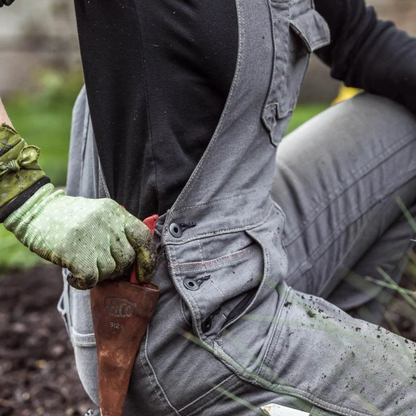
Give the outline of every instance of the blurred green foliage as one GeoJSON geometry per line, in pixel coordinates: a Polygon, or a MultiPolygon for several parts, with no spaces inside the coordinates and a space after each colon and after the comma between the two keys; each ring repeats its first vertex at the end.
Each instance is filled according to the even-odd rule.
{"type": "Polygon", "coordinates": [[[64,186],[66,179],[66,167],[68,155],[69,138],[72,106],[82,85],[82,76],[77,72],[60,72],[48,70],[39,75],[39,92],[30,95],[18,94],[5,102],[6,109],[17,131],[23,136],[27,143],[36,145],[42,149],[40,161],[42,167],[56,186],[64,186]]]}
{"type": "MultiPolygon", "coordinates": [[[[18,93],[13,97],[6,100],[4,104],[13,123],[18,132],[23,136],[27,143],[35,145],[41,148],[40,164],[51,180],[57,186],[65,186],[66,176],[72,107],[83,82],[80,71],[62,72],[48,70],[39,74],[39,87],[37,92],[29,95],[18,93]]],[[[32,253],[17,241],[13,234],[7,232],[0,224],[0,272],[10,268],[25,268],[30,267],[42,261],[38,256],[32,253]]]]}
{"type": "MultiPolygon", "coordinates": [[[[82,76],[77,72],[64,72],[48,71],[41,74],[39,79],[41,88],[37,93],[29,95],[19,94],[5,102],[6,108],[15,127],[28,143],[38,146],[42,149],[40,160],[41,166],[56,186],[65,186],[72,107],[82,84],[82,76]]],[[[0,229],[0,272],[12,268],[25,268],[30,267],[42,261],[38,256],[32,253],[17,241],[13,235],[5,230],[1,224],[0,229]]],[[[288,128],[289,133],[309,119],[325,109],[328,105],[322,104],[298,106],[288,128]]]]}
{"type": "Polygon", "coordinates": [[[323,111],[328,108],[328,104],[322,103],[317,103],[315,104],[299,105],[294,112],[293,116],[287,128],[287,134],[288,134],[306,122],[313,117],[317,115],[323,111]]]}

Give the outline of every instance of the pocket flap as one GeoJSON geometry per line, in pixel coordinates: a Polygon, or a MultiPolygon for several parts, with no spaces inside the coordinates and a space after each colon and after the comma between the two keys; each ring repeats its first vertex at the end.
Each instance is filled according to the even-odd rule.
{"type": "Polygon", "coordinates": [[[308,11],[294,18],[289,22],[292,29],[303,41],[308,52],[311,53],[320,48],[329,44],[331,40],[329,26],[321,15],[315,9],[309,9],[308,11]]]}

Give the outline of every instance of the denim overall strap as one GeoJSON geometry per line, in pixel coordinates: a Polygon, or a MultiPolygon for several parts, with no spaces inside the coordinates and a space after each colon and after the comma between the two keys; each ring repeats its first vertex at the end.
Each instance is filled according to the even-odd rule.
{"type": "MultiPolygon", "coordinates": [[[[225,107],[218,125],[206,151],[182,192],[167,215],[166,224],[175,223],[197,222],[197,226],[191,228],[183,233],[183,239],[187,239],[210,232],[217,232],[244,226],[256,219],[252,211],[265,213],[270,207],[268,196],[273,179],[275,149],[270,140],[268,132],[261,121],[262,114],[273,71],[273,44],[271,23],[263,18],[269,14],[267,0],[256,1],[236,0],[239,26],[239,42],[238,55],[234,78],[225,107]]],[[[176,243],[181,241],[166,231],[163,238],[166,243],[176,243]]]]}
{"type": "Polygon", "coordinates": [[[287,268],[287,257],[281,242],[285,216],[271,197],[270,192],[274,177],[276,150],[291,116],[308,63],[311,51],[330,42],[327,24],[314,9],[311,0],[236,0],[239,28],[239,49],[234,78],[222,116],[207,149],[179,197],[166,215],[161,233],[161,244],[165,247],[171,279],[191,311],[195,333],[213,347],[226,328],[254,307],[277,297],[276,285],[284,279],[287,268]],[[210,336],[203,328],[212,318],[216,322],[208,324],[210,336]]]}

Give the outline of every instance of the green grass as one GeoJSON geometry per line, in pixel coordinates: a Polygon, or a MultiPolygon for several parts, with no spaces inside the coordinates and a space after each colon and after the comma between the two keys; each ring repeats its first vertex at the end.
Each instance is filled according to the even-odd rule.
{"type": "Polygon", "coordinates": [[[318,103],[320,104],[301,105],[297,107],[289,124],[287,130],[287,134],[291,132],[303,124],[307,121],[323,111],[328,108],[328,104],[322,103],[318,103]]]}
{"type": "MultiPolygon", "coordinates": [[[[72,106],[79,88],[77,79],[72,81],[73,85],[68,86],[66,82],[64,86],[56,78],[56,74],[48,74],[53,78],[47,81],[53,85],[58,84],[58,88],[47,87],[40,96],[32,97],[17,97],[5,103],[6,107],[15,127],[28,143],[39,146],[42,150],[40,161],[42,167],[55,185],[61,186],[65,184],[72,106]]],[[[41,262],[40,258],[32,253],[17,241],[13,235],[5,230],[1,224],[0,229],[0,271],[13,268],[27,268],[41,262]]],[[[326,108],[326,105],[311,105],[298,107],[288,128],[288,132],[293,130],[326,108]]]]}

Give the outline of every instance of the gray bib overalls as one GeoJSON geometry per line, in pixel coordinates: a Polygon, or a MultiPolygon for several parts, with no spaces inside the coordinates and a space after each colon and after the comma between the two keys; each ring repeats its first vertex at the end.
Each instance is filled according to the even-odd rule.
{"type": "MultiPolygon", "coordinates": [[[[155,237],[160,262],[153,282],[160,286],[162,294],[139,354],[131,382],[126,410],[128,416],[173,415],[245,416],[260,414],[259,407],[273,402],[318,416],[331,415],[413,416],[416,411],[416,392],[411,394],[416,383],[416,349],[412,343],[366,322],[356,320],[325,300],[293,290],[285,282],[288,269],[287,255],[282,243],[285,217],[272,192],[275,175],[276,150],[293,111],[311,52],[330,42],[328,26],[313,8],[312,0],[236,0],[239,25],[239,51],[234,79],[221,119],[205,153],[173,207],[158,220],[155,237]]],[[[75,106],[67,193],[94,198],[108,197],[96,149],[84,90],[75,106]]],[[[74,347],[80,377],[88,393],[96,401],[97,395],[96,355],[88,292],[77,291],[65,285],[61,306],[74,347]]]]}

